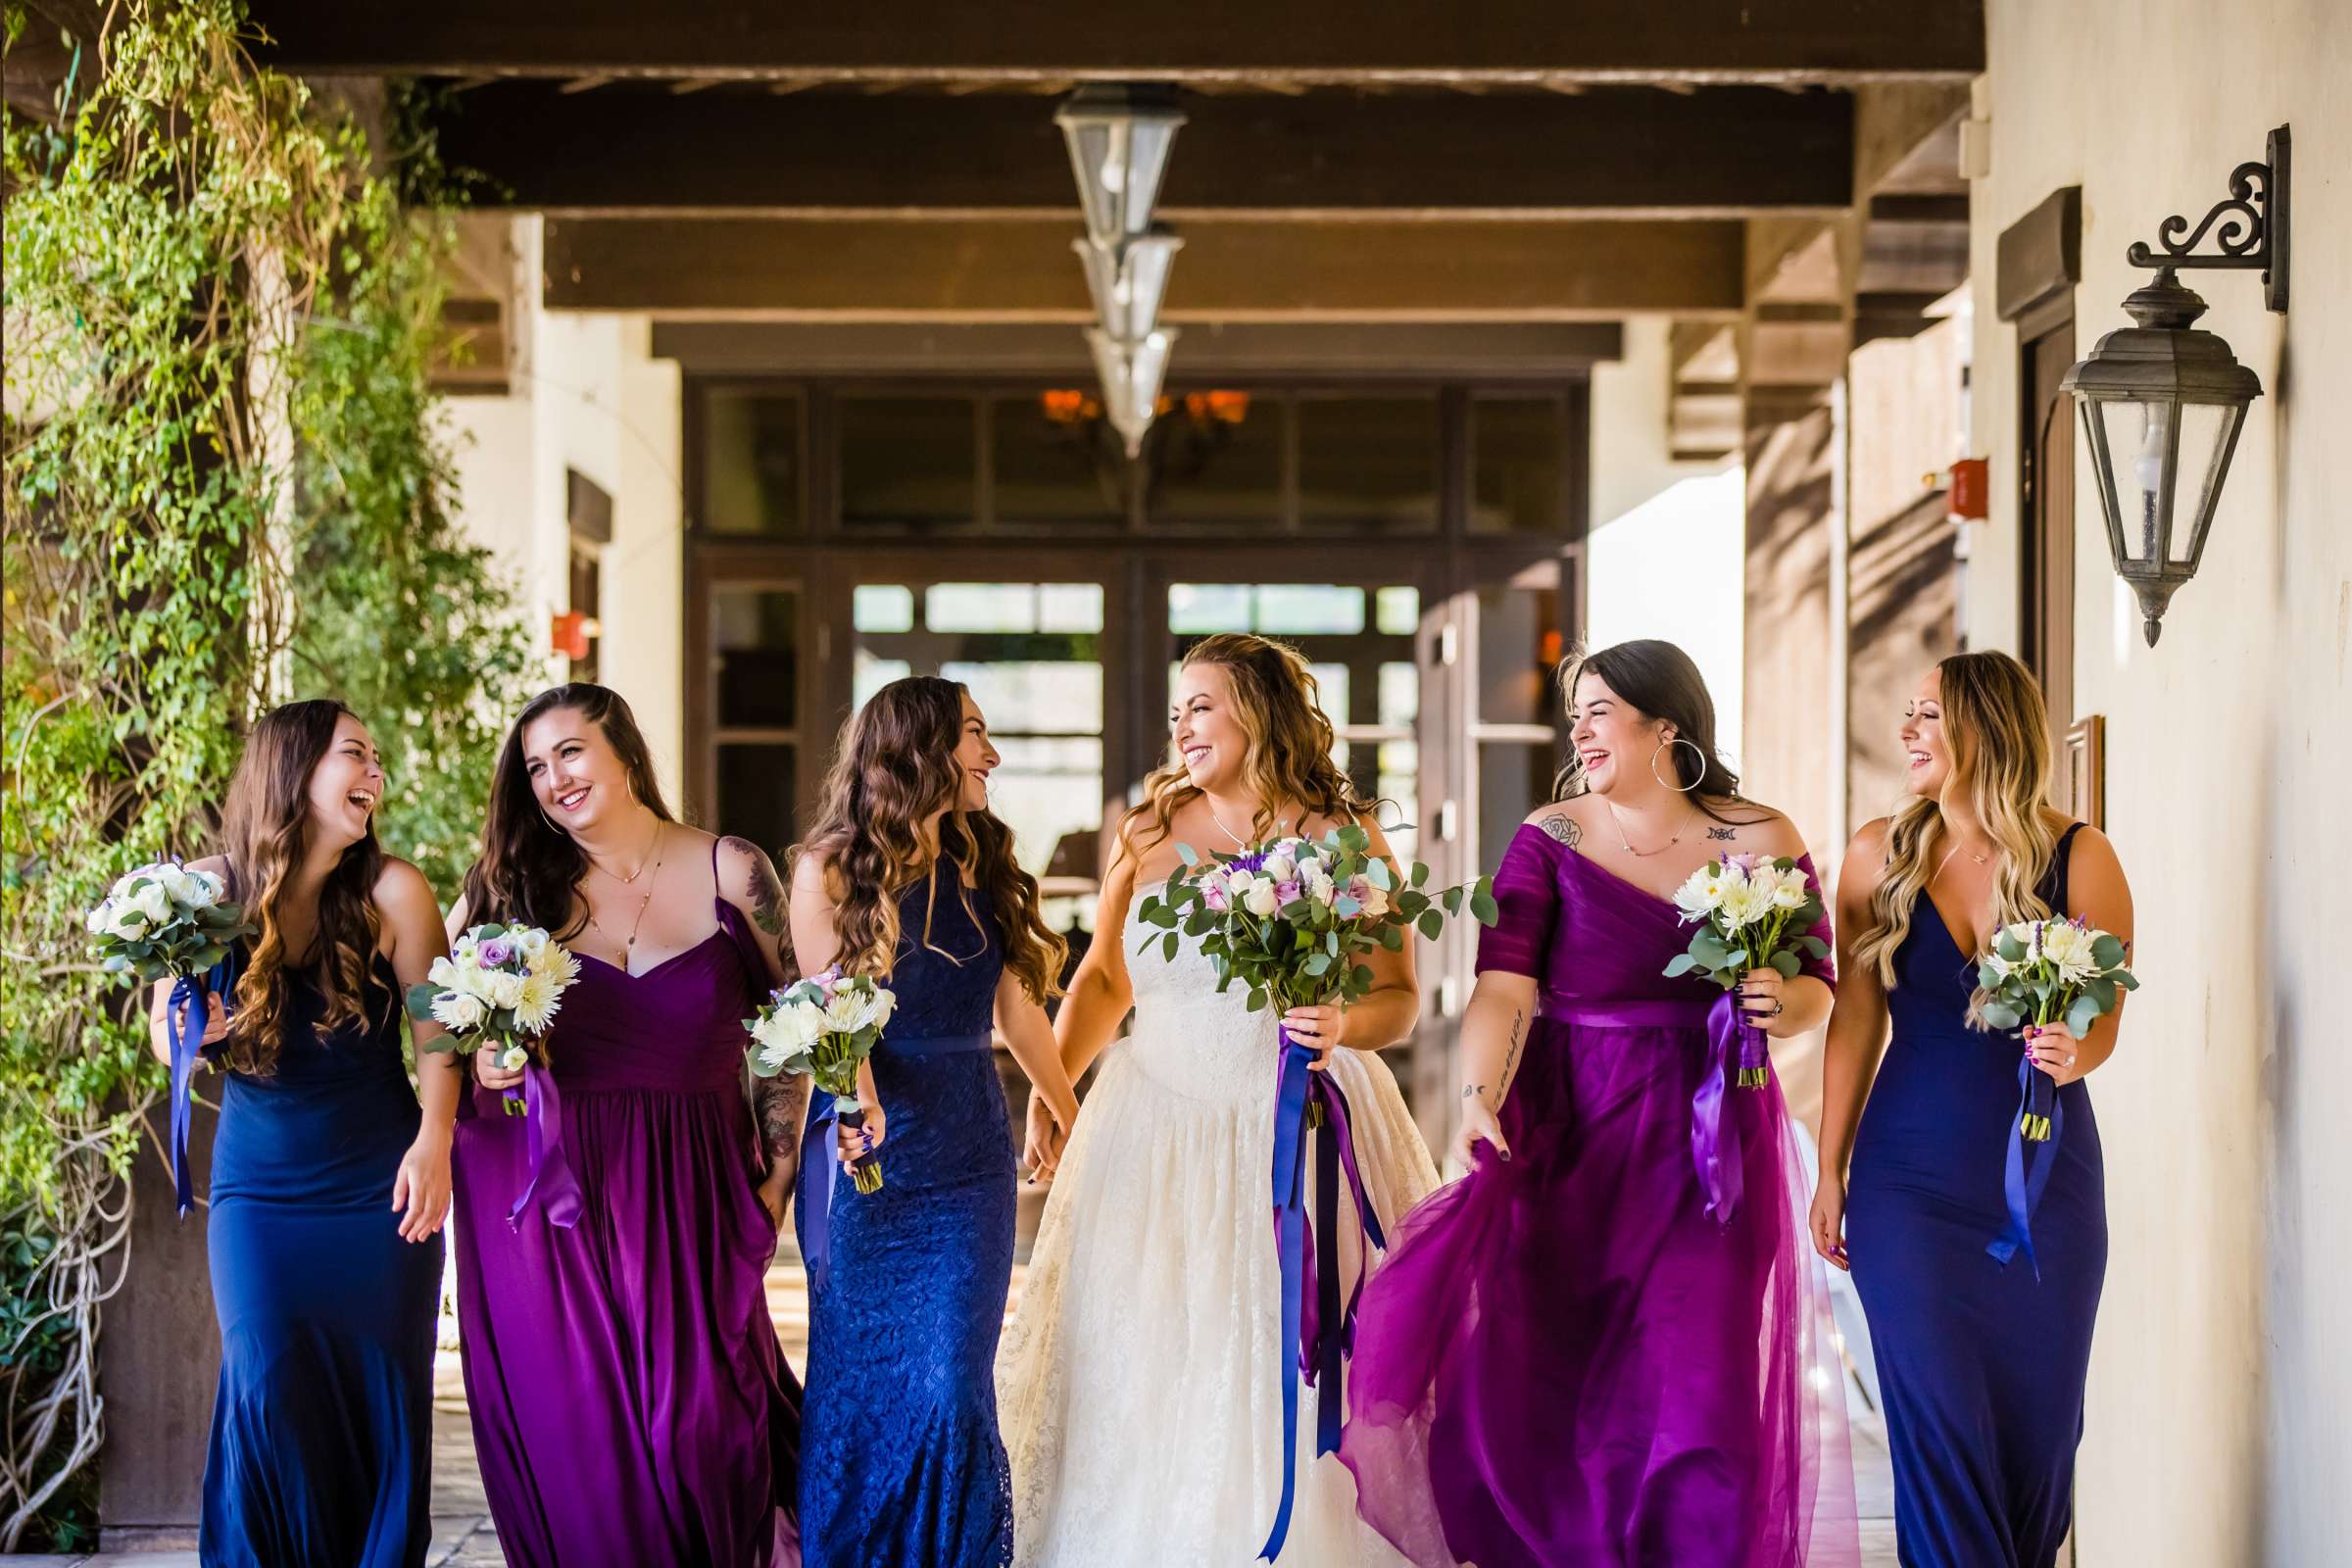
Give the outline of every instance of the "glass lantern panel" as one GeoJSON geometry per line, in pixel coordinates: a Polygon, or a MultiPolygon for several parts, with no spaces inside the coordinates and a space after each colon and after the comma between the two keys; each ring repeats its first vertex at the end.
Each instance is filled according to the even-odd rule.
{"type": "Polygon", "coordinates": [[[2181,565],[2194,562],[2201,531],[2208,524],[2222,484],[2232,437],[2245,410],[2243,405],[2190,404],[2181,409],[2180,457],[2184,468],[2193,464],[2199,480],[2194,489],[2180,492],[2186,505],[2177,517],[2171,539],[2171,561],[2181,565]]]}
{"type": "Polygon", "coordinates": [[[2157,561],[2164,558],[2165,493],[2176,467],[2171,434],[2176,408],[2169,402],[2114,401],[2099,404],[2126,559],[2135,562],[2157,561]]]}

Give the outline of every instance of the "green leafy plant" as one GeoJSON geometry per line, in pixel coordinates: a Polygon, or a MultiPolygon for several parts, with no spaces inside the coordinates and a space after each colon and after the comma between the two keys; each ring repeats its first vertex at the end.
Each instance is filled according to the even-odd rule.
{"type": "MultiPolygon", "coordinates": [[[[0,1548],[87,1544],[90,1475],[103,1432],[95,1372],[102,1304],[122,1284],[127,1177],[163,1089],[136,994],[118,988],[88,947],[81,914],[127,869],[209,848],[218,805],[251,716],[290,696],[340,695],[370,722],[392,777],[378,832],[448,889],[478,822],[499,729],[531,666],[513,600],[487,553],[457,530],[453,457],[432,418],[428,372],[438,346],[451,220],[402,204],[395,180],[431,183],[430,147],[402,147],[406,167],[386,173],[351,114],[253,62],[237,0],[128,0],[91,16],[103,36],[65,38],[71,61],[49,124],[8,116],[5,146],[5,600],[0,602],[0,1233],[10,1238],[0,1339],[0,1548]]],[[[10,49],[46,22],[11,0],[4,11],[10,49]]]]}

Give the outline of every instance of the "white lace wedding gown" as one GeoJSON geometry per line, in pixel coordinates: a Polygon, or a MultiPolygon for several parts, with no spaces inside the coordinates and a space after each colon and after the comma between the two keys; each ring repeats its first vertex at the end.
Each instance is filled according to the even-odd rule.
{"type": "MultiPolygon", "coordinates": [[[[1157,943],[1137,954],[1143,926],[1131,915],[1122,932],[1096,940],[1123,940],[1137,1004],[1133,1034],[1107,1050],[1050,1192],[1020,1302],[996,1361],[1001,1421],[1011,1463],[1018,1568],[1246,1568],[1264,1544],[1280,1502],[1281,1380],[1297,1349],[1280,1345],[1279,1274],[1271,1215],[1272,1113],[1279,1054],[1273,1014],[1248,1011],[1242,986],[1218,994],[1212,965],[1189,945],[1165,961],[1157,943]]],[[[1329,1068],[1348,1099],[1359,1166],[1380,1220],[1391,1225],[1436,1185],[1436,1171],[1387,1066],[1372,1054],[1340,1048],[1329,1068]]],[[[1317,1390],[1300,1384],[1297,1500],[1281,1564],[1297,1568],[1400,1568],[1404,1561],[1356,1517],[1354,1480],[1336,1457],[1314,1455],[1317,1390]]],[[[1361,1262],[1352,1201],[1341,1196],[1344,1289],[1361,1262]]]]}

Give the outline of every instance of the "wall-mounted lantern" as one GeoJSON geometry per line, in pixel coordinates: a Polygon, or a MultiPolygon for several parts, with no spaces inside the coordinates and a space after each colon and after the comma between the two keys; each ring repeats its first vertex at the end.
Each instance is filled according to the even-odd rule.
{"type": "Polygon", "coordinates": [[[2242,164],[2230,177],[2230,194],[2191,232],[2186,218],[2175,215],[2160,225],[2161,258],[2142,241],[2128,250],[2130,265],[2156,270],[2156,276],[2123,303],[2136,325],[2108,333],[2060,384],[2078,398],[2107,526],[2115,571],[2133,589],[2143,615],[2146,642],[2155,645],[2172,595],[2195,574],[2249,404],[2263,392],[2259,379],[2217,334],[2193,328],[2206,303],[2177,279],[2181,269],[2259,270],[2270,310],[2284,313],[2287,298],[2289,133],[2283,125],[2270,133],[2267,162],[2242,164]],[[2211,231],[2218,253],[2193,254],[2211,231]]]}

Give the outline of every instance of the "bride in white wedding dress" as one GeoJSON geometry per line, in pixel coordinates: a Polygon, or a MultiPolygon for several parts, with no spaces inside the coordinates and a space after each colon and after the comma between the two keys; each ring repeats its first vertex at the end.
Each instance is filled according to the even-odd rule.
{"type": "MultiPolygon", "coordinates": [[[[1385,856],[1386,842],[1330,759],[1333,737],[1301,657],[1256,636],[1217,636],[1198,646],[1180,673],[1171,720],[1178,760],[1152,776],[1105,880],[1096,937],[1057,1017],[1056,1031],[1072,1081],[1101,1054],[1102,1067],[1055,1170],[1022,1297],[996,1362],[1000,1414],[1013,1473],[1015,1561],[1022,1568],[1174,1568],[1250,1564],[1265,1544],[1282,1496],[1282,1388],[1298,1349],[1280,1343],[1281,1298],[1270,1197],[1278,1033],[1271,1011],[1249,1012],[1241,985],[1219,995],[1212,965],[1190,945],[1166,960],[1157,942],[1140,956],[1136,905],[1179,866],[1178,844],[1227,853],[1277,836],[1362,821],[1385,856]],[[1110,1043],[1131,1005],[1136,1025],[1127,1040],[1110,1043]]],[[[1377,1050],[1409,1034],[1420,1007],[1408,945],[1403,955],[1376,955],[1374,990],[1348,1007],[1298,1007],[1285,1017],[1294,1037],[1315,1046],[1348,1101],[1357,1161],[1379,1220],[1391,1225],[1437,1183],[1430,1156],[1377,1050]]],[[[1317,1389],[1301,1386],[1295,1453],[1298,1494],[1281,1564],[1312,1568],[1402,1565],[1403,1560],[1356,1517],[1354,1482],[1336,1457],[1314,1455],[1317,1389]]],[[[1352,1201],[1339,1198],[1344,1290],[1363,1264],[1352,1201]]]]}

